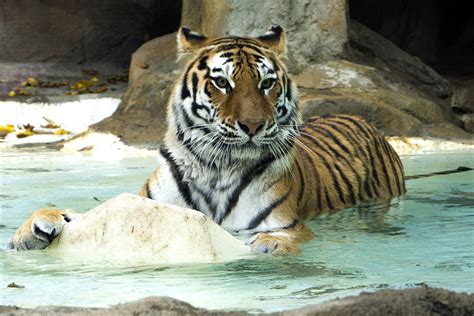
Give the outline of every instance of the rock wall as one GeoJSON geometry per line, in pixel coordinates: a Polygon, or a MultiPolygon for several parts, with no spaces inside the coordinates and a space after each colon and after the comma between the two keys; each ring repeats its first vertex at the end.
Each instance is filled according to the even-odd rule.
{"type": "Polygon", "coordinates": [[[288,62],[294,71],[304,68],[307,63],[324,60],[344,54],[347,41],[346,0],[296,0],[292,1],[282,0],[263,0],[259,1],[247,0],[206,0],[200,1],[184,0],[181,24],[189,27],[210,36],[237,35],[244,35],[255,36],[260,35],[267,31],[272,24],[279,24],[287,31],[288,45],[288,62]]]}
{"type": "MultiPolygon", "coordinates": [[[[450,82],[415,56],[409,54],[376,32],[361,24],[346,18],[348,9],[359,8],[353,0],[349,8],[344,0],[331,1],[321,0],[314,1],[298,0],[293,1],[207,0],[198,1],[184,0],[181,23],[208,36],[237,35],[259,35],[273,23],[281,24],[287,30],[287,64],[300,90],[300,107],[304,117],[329,113],[338,114],[342,113],[362,116],[375,125],[387,136],[438,138],[463,141],[471,139],[473,126],[472,110],[468,100],[470,86],[458,85],[454,93],[450,82]],[[454,116],[454,111],[459,112],[459,117],[454,116]]],[[[156,147],[161,140],[166,129],[166,99],[174,82],[181,70],[173,58],[176,52],[175,34],[169,34],[146,43],[134,53],[130,70],[130,86],[117,112],[111,117],[93,126],[94,130],[113,133],[120,136],[128,144],[156,147]]]]}
{"type": "Polygon", "coordinates": [[[1,5],[0,20],[0,62],[19,63],[32,63],[36,62],[47,63],[114,63],[122,65],[128,65],[131,53],[143,43],[154,37],[172,32],[178,28],[181,9],[181,1],[167,0],[156,1],[150,0],[125,0],[121,1],[107,0],[96,1],[92,0],[64,1],[44,0],[40,1],[20,0],[4,0],[1,5]]]}
{"type": "Polygon", "coordinates": [[[406,0],[390,1],[368,0],[349,0],[350,17],[379,33],[410,54],[417,56],[426,63],[442,73],[448,73],[452,72],[463,73],[469,72],[472,74],[474,70],[474,1],[454,1],[434,0],[416,1],[406,0]]]}

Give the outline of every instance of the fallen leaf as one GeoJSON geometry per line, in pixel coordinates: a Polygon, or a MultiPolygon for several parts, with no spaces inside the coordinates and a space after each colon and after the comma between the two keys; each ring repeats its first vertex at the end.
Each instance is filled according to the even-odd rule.
{"type": "Polygon", "coordinates": [[[54,132],[55,135],[66,135],[71,134],[71,132],[64,129],[60,129],[62,128],[59,129],[55,131],[54,132]]]}
{"type": "Polygon", "coordinates": [[[17,138],[24,138],[34,135],[34,133],[30,131],[21,131],[16,134],[17,138]]]}
{"type": "Polygon", "coordinates": [[[36,78],[32,77],[28,77],[26,83],[27,81],[28,86],[32,87],[36,87],[38,86],[38,82],[36,78]]]}
{"type": "Polygon", "coordinates": [[[9,97],[15,97],[16,96],[16,92],[12,90],[13,91],[9,91],[8,94],[9,97]]]}
{"type": "Polygon", "coordinates": [[[0,125],[0,131],[10,133],[15,131],[15,129],[14,125],[8,124],[6,125],[0,125]]]}
{"type": "Polygon", "coordinates": [[[12,282],[8,284],[7,287],[8,288],[25,288],[25,286],[14,283],[16,282],[12,282]]]}
{"type": "Polygon", "coordinates": [[[63,92],[65,95],[70,96],[74,96],[79,94],[79,92],[77,91],[71,90],[67,90],[63,92]]]}
{"type": "Polygon", "coordinates": [[[96,83],[100,81],[99,80],[97,77],[94,77],[90,79],[90,82],[96,83]]]}
{"type": "Polygon", "coordinates": [[[93,89],[93,93],[103,93],[107,91],[108,89],[108,88],[104,86],[99,86],[101,87],[97,87],[94,91],[93,89]]]}
{"type": "Polygon", "coordinates": [[[90,76],[96,76],[98,75],[98,71],[94,69],[83,69],[81,70],[82,74],[90,76]]]}
{"type": "Polygon", "coordinates": [[[43,119],[48,123],[45,125],[40,126],[44,128],[55,129],[61,127],[58,125],[53,121],[43,116],[43,119]]]}
{"type": "Polygon", "coordinates": [[[117,78],[113,77],[109,77],[107,80],[108,83],[111,84],[116,84],[117,82],[117,78]]]}
{"type": "Polygon", "coordinates": [[[27,86],[28,87],[23,87],[19,88],[18,93],[19,95],[26,96],[33,96],[35,93],[36,92],[35,88],[27,86]]]}
{"type": "Polygon", "coordinates": [[[22,124],[23,129],[27,130],[25,131],[33,132],[33,131],[35,127],[32,125],[28,123],[29,124],[23,125],[22,124]]]}

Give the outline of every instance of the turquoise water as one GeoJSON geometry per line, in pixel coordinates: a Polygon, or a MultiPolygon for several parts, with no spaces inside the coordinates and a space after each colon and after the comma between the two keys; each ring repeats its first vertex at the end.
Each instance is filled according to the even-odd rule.
{"type": "MultiPolygon", "coordinates": [[[[0,304],[24,306],[51,305],[106,306],[150,296],[171,296],[204,308],[258,311],[274,311],[298,307],[352,294],[386,288],[405,288],[423,284],[474,293],[474,172],[464,173],[407,181],[408,195],[394,200],[388,210],[377,204],[368,204],[317,218],[309,224],[318,237],[306,244],[301,255],[280,258],[263,255],[256,259],[246,259],[228,263],[169,266],[120,267],[66,262],[40,251],[26,252],[0,252],[0,304]],[[11,281],[26,287],[21,289],[6,287],[11,281]]],[[[3,247],[15,230],[34,209],[52,205],[84,211],[119,193],[126,192],[136,193],[143,181],[156,166],[156,158],[127,158],[108,161],[78,154],[63,154],[56,152],[24,152],[3,150],[0,154],[1,189],[0,194],[0,243],[3,247]]],[[[417,174],[474,165],[473,154],[466,152],[404,156],[403,160],[407,174],[417,174]]]]}

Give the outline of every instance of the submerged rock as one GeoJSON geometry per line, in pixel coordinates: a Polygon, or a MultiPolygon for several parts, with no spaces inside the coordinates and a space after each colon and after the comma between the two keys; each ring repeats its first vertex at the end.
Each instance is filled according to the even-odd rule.
{"type": "Polygon", "coordinates": [[[63,231],[47,250],[55,255],[76,260],[96,260],[121,264],[150,264],[173,263],[206,262],[224,261],[238,258],[249,254],[248,248],[205,215],[196,211],[165,204],[131,194],[122,194],[83,214],[64,226],[63,231]]]}

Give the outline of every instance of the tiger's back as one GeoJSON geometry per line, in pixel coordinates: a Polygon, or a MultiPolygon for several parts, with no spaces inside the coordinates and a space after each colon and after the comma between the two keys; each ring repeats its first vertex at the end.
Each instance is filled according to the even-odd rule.
{"type": "Polygon", "coordinates": [[[376,198],[388,198],[401,195],[405,193],[404,173],[402,163],[393,148],[375,128],[360,117],[344,115],[326,115],[311,118],[300,128],[300,135],[295,141],[294,176],[299,183],[298,208],[304,218],[312,217],[321,212],[345,207],[376,198]]]}

